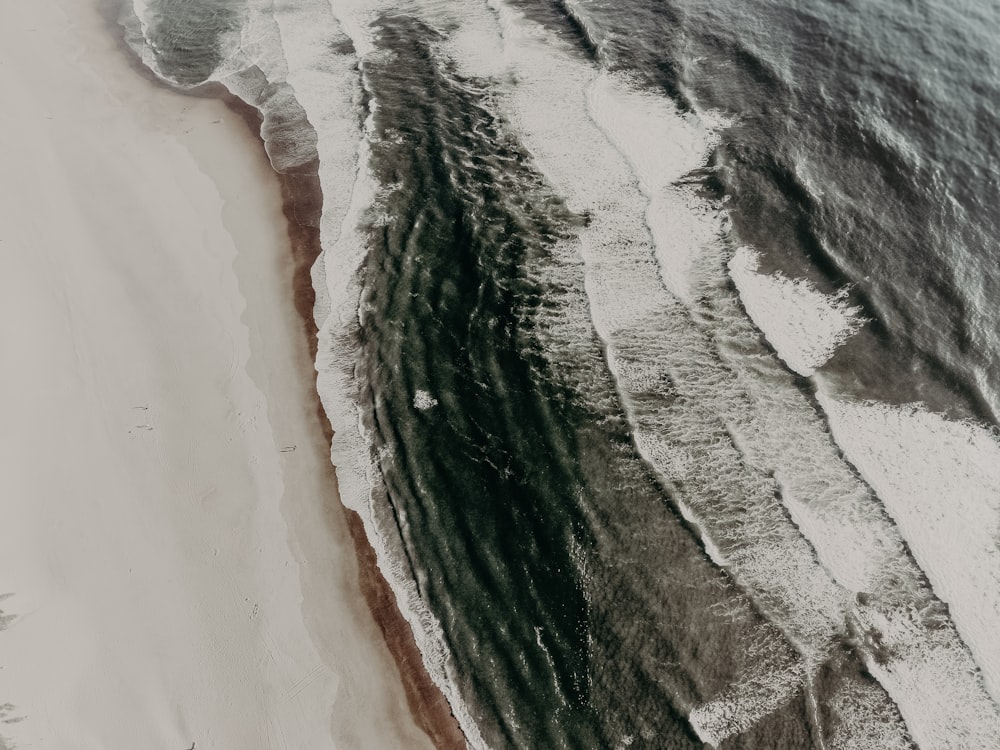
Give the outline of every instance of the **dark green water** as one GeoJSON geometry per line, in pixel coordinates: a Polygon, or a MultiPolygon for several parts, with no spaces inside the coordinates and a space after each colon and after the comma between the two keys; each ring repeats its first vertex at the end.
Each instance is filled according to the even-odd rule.
{"type": "MultiPolygon", "coordinates": [[[[720,692],[749,665],[746,644],[763,635],[775,644],[775,665],[794,661],[791,651],[711,563],[636,454],[595,335],[585,347],[560,340],[560,323],[567,307],[584,304],[581,270],[553,252],[554,244],[584,225],[548,191],[522,147],[503,134],[483,82],[461,78],[428,52],[436,33],[409,17],[381,17],[379,44],[394,53],[389,62],[365,67],[366,84],[376,105],[373,163],[378,182],[392,188],[376,207],[363,279],[362,367],[383,479],[421,596],[441,620],[450,649],[465,669],[463,691],[487,740],[497,747],[603,748],[616,746],[670,748],[701,746],[684,718],[690,709],[720,692]]],[[[804,706],[793,701],[784,711],[728,744],[733,747],[805,747],[812,741],[804,706]]]]}

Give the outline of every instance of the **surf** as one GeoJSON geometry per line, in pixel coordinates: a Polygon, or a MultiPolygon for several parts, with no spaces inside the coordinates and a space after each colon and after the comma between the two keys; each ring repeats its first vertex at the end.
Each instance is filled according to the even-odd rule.
{"type": "MultiPolygon", "coordinates": [[[[586,4],[573,4],[568,32],[538,22],[521,4],[497,0],[466,8],[443,3],[330,2],[308,0],[291,7],[253,1],[222,23],[210,42],[211,73],[206,76],[261,112],[267,152],[278,172],[315,171],[324,195],[318,226],[324,251],[311,272],[316,295],[318,389],[335,434],[332,451],[345,505],[360,513],[382,569],[420,646],[427,670],[446,696],[472,747],[486,747],[481,714],[470,709],[469,663],[456,661],[453,633],[419,587],[419,540],[410,539],[386,479],[395,456],[377,426],[377,399],[362,340],[379,313],[372,304],[371,232],[396,220],[385,199],[395,186],[375,173],[373,155],[393,135],[377,126],[381,96],[372,75],[393,65],[396,53],[381,37],[380,20],[409,12],[427,26],[427,48],[439,67],[473,77],[504,136],[520,144],[567,218],[546,247],[547,262],[525,261],[540,284],[557,296],[538,316],[541,358],[553,364],[545,374],[621,412],[637,477],[646,470],[698,540],[718,582],[741,614],[740,638],[767,637],[739,678],[696,698],[677,686],[668,698],[702,740],[716,744],[764,725],[800,696],[813,708],[812,725],[836,747],[909,746],[910,740],[943,748],[1000,744],[995,655],[984,635],[996,612],[976,604],[950,571],[957,565],[978,565],[985,586],[996,569],[988,544],[979,537],[972,553],[936,553],[929,541],[931,495],[922,496],[919,511],[906,508],[898,458],[887,470],[870,459],[876,437],[905,443],[903,423],[928,436],[952,430],[911,410],[889,418],[881,407],[850,405],[823,388],[822,368],[863,324],[864,311],[797,279],[761,272],[754,249],[737,246],[726,206],[705,184],[720,134],[731,122],[713,111],[684,110],[641,77],[607,64],[599,25],[588,20],[586,4]],[[555,344],[597,359],[599,373],[575,372],[555,344]],[[849,650],[857,654],[878,685],[855,678],[849,650]],[[837,707],[837,720],[825,727],[819,700],[837,707]],[[952,715],[936,710],[941,695],[947,695],[952,715]],[[985,683],[973,656],[987,667],[985,683]]],[[[137,2],[124,23],[137,54],[160,76],[182,86],[198,85],[191,74],[172,75],[152,2],[137,2]]],[[[417,387],[406,402],[429,417],[448,405],[445,394],[417,387]]],[[[995,509],[978,489],[965,517],[982,519],[995,509]]],[[[967,425],[954,427],[990,455],[997,445],[967,425]]],[[[993,475],[971,472],[969,481],[985,487],[993,475]]],[[[553,658],[539,631],[533,631],[538,647],[553,658]]],[[[601,597],[584,575],[590,602],[601,597]]]]}

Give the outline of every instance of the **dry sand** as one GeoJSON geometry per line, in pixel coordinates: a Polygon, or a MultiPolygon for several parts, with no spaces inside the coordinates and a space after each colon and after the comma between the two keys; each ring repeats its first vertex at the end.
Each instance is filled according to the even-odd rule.
{"type": "Polygon", "coordinates": [[[0,737],[21,748],[196,750],[431,747],[409,713],[399,673],[359,590],[358,567],[315,410],[314,377],[302,325],[290,298],[291,268],[277,182],[243,121],[217,101],[185,97],[152,85],[132,70],[90,0],[37,0],[0,4],[0,148],[0,473],[0,596],[0,720],[0,737]]]}

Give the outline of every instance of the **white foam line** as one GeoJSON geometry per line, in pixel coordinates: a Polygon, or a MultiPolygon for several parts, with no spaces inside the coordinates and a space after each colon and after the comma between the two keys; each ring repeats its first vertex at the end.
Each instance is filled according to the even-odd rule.
{"type": "MultiPolygon", "coordinates": [[[[715,558],[726,560],[737,579],[801,650],[810,665],[820,662],[847,614],[884,617],[891,648],[907,654],[907,668],[920,673],[940,691],[933,697],[912,692],[890,670],[883,681],[895,698],[908,702],[908,715],[923,714],[922,735],[946,747],[962,747],[947,737],[958,715],[966,730],[955,735],[1000,741],[995,707],[973,677],[948,669],[935,656],[944,642],[957,655],[963,647],[952,629],[909,619],[907,607],[932,601],[889,518],[839,457],[820,420],[773,357],[752,347],[758,336],[734,298],[724,293],[726,253],[716,240],[724,223],[709,206],[671,184],[702,160],[711,138],[697,133],[697,124],[671,113],[668,101],[628,89],[628,84],[559,56],[538,42],[545,34],[495,0],[517,84],[506,102],[510,117],[545,175],[576,209],[589,212],[590,224],[580,240],[594,325],[602,338],[641,452],[662,477],[678,485],[715,558]],[[667,372],[675,393],[660,386],[660,408],[645,406],[649,389],[667,372]],[[958,708],[952,718],[936,709],[941,694],[947,694],[958,708]],[[854,604],[854,592],[871,593],[870,604],[854,604]],[[630,162],[625,165],[608,145],[605,133],[630,162]],[[779,490],[786,509],[774,503],[779,490]],[[712,426],[729,436],[731,447],[712,426]]],[[[895,736],[905,738],[905,729],[896,723],[895,736]]],[[[761,700],[757,716],[769,710],[761,700]]]]}
{"type": "Polygon", "coordinates": [[[413,631],[429,674],[445,696],[461,726],[470,747],[483,749],[487,746],[459,694],[452,661],[439,623],[420,598],[414,581],[391,551],[399,548],[398,533],[375,512],[377,504],[385,504],[380,474],[372,456],[373,439],[358,403],[358,384],[353,366],[358,356],[352,338],[352,329],[364,312],[356,272],[366,255],[366,242],[357,230],[364,212],[375,202],[378,186],[366,166],[368,151],[367,145],[362,149],[361,166],[352,194],[352,204],[337,242],[325,248],[321,270],[315,273],[316,281],[325,280],[326,285],[317,287],[317,310],[331,310],[320,331],[317,364],[319,393],[335,434],[331,457],[337,471],[343,502],[361,516],[370,542],[375,550],[379,567],[393,591],[399,608],[413,631]],[[343,272],[351,265],[354,269],[348,275],[343,272]]]}
{"type": "Polygon", "coordinates": [[[878,688],[869,681],[850,680],[825,702],[824,709],[832,713],[835,718],[829,723],[832,729],[831,735],[828,739],[826,750],[856,750],[858,737],[866,737],[871,747],[881,748],[885,750],[914,750],[914,746],[909,737],[896,731],[894,723],[885,721],[884,716],[880,714],[880,697],[878,688]]]}
{"type": "Polygon", "coordinates": [[[802,688],[807,676],[802,662],[789,662],[787,657],[782,655],[774,642],[757,643],[758,659],[755,669],[744,675],[722,694],[697,707],[691,712],[689,719],[699,739],[716,747],[730,737],[752,728],[761,718],[774,712],[786,705],[802,688]]]}
{"type": "MultiPolygon", "coordinates": [[[[801,400],[768,360],[740,354],[756,334],[725,299],[712,310],[699,304],[718,298],[725,255],[714,241],[721,221],[707,205],[669,182],[696,165],[712,142],[694,121],[663,110],[664,102],[559,54],[550,34],[494,0],[503,33],[504,65],[498,65],[480,42],[488,25],[467,25],[468,35],[456,34],[446,52],[465,61],[465,70],[497,75],[513,70],[519,82],[503,102],[543,171],[574,208],[588,211],[592,223],[580,239],[594,323],[604,342],[642,453],[667,481],[703,488],[714,500],[686,503],[715,557],[730,564],[740,582],[800,648],[810,666],[822,659],[848,611],[849,591],[874,592],[886,600],[853,608],[851,617],[863,633],[877,629],[882,647],[861,649],[870,668],[891,691],[919,742],[944,748],[1000,745],[996,708],[975,678],[952,670],[971,661],[947,620],[930,624],[911,610],[921,592],[895,592],[887,581],[916,579],[893,530],[880,518],[863,487],[844,483],[840,462],[827,460],[832,449],[801,400]],[[664,371],[674,380],[680,405],[665,422],[640,410],[644,391],[662,381],[664,371]],[[772,500],[779,487],[792,518],[772,500]],[[729,445],[707,426],[718,425],[721,417],[729,445]],[[692,328],[692,315],[709,329],[708,335],[692,328]],[[947,716],[935,702],[942,695],[953,715],[947,716]],[[822,567],[796,526],[813,541],[822,567]],[[608,136],[627,161],[608,147],[608,136]],[[732,527],[734,509],[744,519],[732,527]]],[[[389,558],[396,532],[382,524],[374,510],[380,483],[360,410],[354,373],[343,368],[356,360],[349,332],[363,309],[355,274],[367,249],[356,229],[362,211],[375,202],[377,190],[366,167],[366,145],[356,152],[343,99],[332,105],[329,91],[352,92],[351,86],[334,86],[328,54],[321,60],[322,29],[338,33],[318,3],[306,3],[302,14],[262,2],[221,74],[239,96],[241,66],[255,64],[273,81],[291,81],[318,133],[325,201],[322,230],[324,254],[314,271],[321,336],[318,366],[322,400],[337,433],[333,449],[345,502],[360,512],[382,568],[419,643],[429,672],[448,697],[473,747],[485,746],[457,693],[439,625],[421,603],[407,573],[389,558]],[[281,54],[281,35],[288,37],[285,52],[296,57],[291,73],[281,54]],[[298,25],[308,17],[328,24],[298,25]]],[[[775,692],[740,691],[740,685],[697,710],[693,722],[714,738],[730,734],[772,711],[775,692]]],[[[380,4],[361,1],[337,4],[338,19],[362,56],[376,49],[366,24],[380,4]]],[[[855,734],[841,738],[855,747],[874,747],[861,720],[855,734]]],[[[888,721],[888,737],[901,738],[901,728],[888,721]]],[[[441,16],[443,6],[430,2],[431,15],[441,16]]]]}
{"type": "Polygon", "coordinates": [[[857,621],[862,630],[876,635],[877,641],[871,650],[877,655],[866,658],[866,668],[884,685],[889,685],[898,707],[917,745],[922,748],[1000,748],[1000,721],[995,704],[985,697],[978,671],[967,649],[957,637],[953,626],[941,615],[913,610],[892,612],[887,616],[870,608],[858,613],[857,621]],[[939,630],[933,630],[933,618],[940,615],[939,630]],[[963,677],[957,681],[952,675],[963,677]]]}
{"type": "MultiPolygon", "coordinates": [[[[125,31],[125,40],[146,67],[164,81],[177,88],[188,89],[193,87],[179,83],[164,72],[157,63],[158,54],[155,43],[150,37],[151,30],[156,23],[155,14],[150,8],[150,3],[146,0],[133,0],[122,4],[118,21],[125,31]]],[[[250,24],[250,6],[244,9],[244,21],[229,31],[223,32],[218,39],[222,61],[219,68],[225,68],[230,65],[233,57],[239,57],[242,34],[250,24]]]]}
{"type": "MultiPolygon", "coordinates": [[[[556,57],[536,42],[536,33],[521,33],[517,17],[498,4],[509,46],[508,58],[516,61],[518,85],[511,94],[511,116],[541,169],[575,208],[589,212],[590,226],[580,239],[594,324],[607,347],[609,364],[620,385],[626,408],[631,412],[640,451],[664,475],[680,466],[711,466],[725,481],[685,504],[706,535],[706,545],[717,559],[727,559],[737,578],[815,663],[822,660],[843,618],[844,594],[814,561],[811,550],[778,506],[766,485],[739,475],[737,453],[703,431],[702,426],[718,424],[718,416],[699,405],[712,377],[703,339],[692,329],[687,313],[665,289],[653,257],[654,248],[642,219],[647,205],[631,170],[588,117],[587,105],[597,73],[568,59],[556,57]],[[672,367],[690,403],[690,418],[682,428],[693,431],[680,439],[692,461],[663,442],[663,453],[683,457],[666,468],[656,457],[664,427],[639,413],[632,401],[646,384],[660,382],[664,366],[672,367]],[[725,528],[733,485],[742,489],[743,530],[725,528]]],[[[747,694],[742,716],[762,717],[774,709],[773,701],[747,694]]],[[[730,734],[745,726],[747,719],[730,725],[730,734]]],[[[722,729],[715,725],[708,733],[718,737],[722,729]]]]}
{"type": "Polygon", "coordinates": [[[661,279],[673,295],[688,302],[692,300],[691,279],[694,262],[706,244],[717,241],[718,223],[716,214],[687,190],[676,185],[686,174],[704,165],[708,155],[717,142],[717,137],[693,116],[681,116],[667,99],[632,88],[627,77],[605,73],[598,76],[588,91],[588,111],[597,124],[626,159],[638,180],[638,186],[647,202],[644,219],[653,241],[661,279]]]}
{"type": "MultiPolygon", "coordinates": [[[[732,310],[723,318],[731,321],[725,337],[737,344],[725,356],[749,393],[756,413],[749,424],[732,426],[742,454],[758,464],[762,471],[773,470],[787,508],[836,580],[856,591],[877,591],[893,599],[914,595],[919,573],[902,551],[902,540],[867,489],[853,479],[814,414],[789,384],[760,379],[760,360],[748,367],[741,343],[754,336],[732,310]],[[904,581],[903,591],[891,591],[894,575],[904,581]]],[[[915,621],[899,608],[873,610],[891,625],[883,635],[909,653],[906,670],[950,696],[956,706],[947,713],[922,710],[934,707],[937,699],[911,691],[909,681],[888,676],[885,684],[895,696],[906,695],[906,714],[920,725],[919,735],[943,746],[962,746],[949,736],[989,743],[998,741],[997,710],[974,679],[952,677],[963,670],[946,669],[947,660],[938,658],[942,650],[952,655],[953,665],[970,665],[970,659],[950,624],[938,630],[937,623],[915,621]],[[962,715],[963,732],[952,732],[956,714],[962,715]]],[[[676,200],[671,206],[671,165],[691,165],[682,157],[698,153],[688,140],[651,123],[669,121],[662,102],[639,94],[632,108],[641,110],[626,133],[640,132],[641,136],[615,139],[641,178],[640,184],[650,199],[650,211],[660,217],[677,216],[676,200]]],[[[859,322],[846,318],[853,312],[839,298],[827,299],[817,315],[835,320],[824,344],[832,347],[855,329],[859,322]]],[[[698,278],[687,269],[667,266],[673,255],[657,252],[665,282],[680,275],[692,282],[698,278]]],[[[819,308],[816,292],[803,283],[791,283],[798,297],[808,297],[819,308]]],[[[649,223],[658,247],[668,225],[649,223]]],[[[626,96],[613,97],[616,112],[630,108],[626,96]]],[[[860,607],[857,616],[869,616],[868,607],[860,607]]],[[[923,602],[927,597],[916,595],[915,602],[923,602]]],[[[616,122],[606,128],[614,134],[616,122]]]]}
{"type": "MultiPolygon", "coordinates": [[[[344,173],[344,158],[329,157],[330,152],[345,145],[340,127],[326,129],[322,125],[337,114],[320,102],[311,107],[310,93],[317,98],[330,97],[330,82],[317,75],[314,65],[313,80],[296,81],[308,113],[319,110],[321,170],[320,175],[325,198],[321,233],[323,252],[312,273],[317,294],[316,315],[320,327],[317,363],[319,394],[335,434],[330,458],[337,467],[342,499],[346,505],[360,515],[382,571],[417,642],[428,673],[449,702],[471,748],[487,747],[458,690],[455,669],[441,626],[419,596],[415,582],[399,560],[399,532],[375,509],[386,506],[381,476],[372,454],[373,439],[358,403],[359,386],[354,369],[358,354],[353,334],[366,313],[358,273],[368,253],[367,240],[360,228],[365,215],[376,204],[380,187],[369,168],[369,142],[374,138],[373,107],[366,120],[365,130],[351,170],[344,173]],[[335,203],[325,197],[336,194],[349,197],[347,211],[339,214],[335,203]],[[353,185],[345,186],[345,177],[353,179],[353,185]]],[[[373,39],[362,21],[372,10],[356,3],[350,7],[341,29],[348,29],[356,49],[366,54],[377,54],[373,39]]],[[[313,30],[316,55],[322,55],[323,34],[313,30]]]]}
{"type": "MultiPolygon", "coordinates": [[[[471,748],[487,747],[459,693],[453,664],[439,623],[417,594],[416,584],[392,552],[399,549],[398,532],[375,512],[383,485],[371,454],[372,440],[358,405],[358,384],[353,369],[357,356],[351,333],[364,313],[357,273],[367,254],[367,241],[359,229],[364,216],[376,202],[378,186],[367,165],[373,125],[369,114],[364,135],[357,127],[361,89],[356,63],[366,55],[378,55],[369,22],[384,4],[376,2],[339,2],[335,14],[327,0],[303,0],[293,5],[254,0],[233,51],[211,77],[249,104],[263,109],[266,129],[269,102],[261,102],[262,83],[255,70],[262,72],[268,84],[285,84],[316,130],[320,181],[323,194],[321,225],[322,254],[311,271],[316,295],[314,314],[318,327],[317,383],[321,401],[335,433],[330,457],[337,468],[342,502],[361,516],[367,536],[376,553],[376,561],[416,639],[428,673],[449,702],[471,748]],[[329,43],[346,35],[352,40],[357,56],[331,54],[329,43]]],[[[314,155],[306,152],[288,157],[289,167],[309,160],[314,155]]],[[[141,50],[147,63],[153,62],[147,50],[141,50]]]]}
{"type": "Polygon", "coordinates": [[[985,682],[994,700],[1000,700],[1000,546],[1000,441],[993,433],[973,423],[952,421],[916,405],[898,407],[870,402],[855,402],[837,398],[821,386],[817,397],[828,415],[832,431],[848,457],[874,489],[896,521],[939,596],[949,605],[952,617],[982,670],[985,682]]]}
{"type": "Polygon", "coordinates": [[[863,326],[863,320],[859,318],[860,308],[850,306],[846,301],[846,290],[836,295],[823,294],[807,281],[791,279],[781,274],[758,274],[759,254],[751,248],[741,246],[729,263],[730,275],[737,287],[748,314],[765,335],[785,363],[794,371],[804,376],[810,376],[830,358],[839,345],[863,326]]]}

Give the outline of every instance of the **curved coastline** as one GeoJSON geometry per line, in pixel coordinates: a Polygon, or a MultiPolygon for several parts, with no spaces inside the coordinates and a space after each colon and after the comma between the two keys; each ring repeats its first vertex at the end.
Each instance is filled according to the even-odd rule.
{"type": "MultiPolygon", "coordinates": [[[[465,737],[444,695],[428,674],[410,626],[399,610],[394,593],[379,568],[376,556],[359,514],[343,505],[338,496],[334,501],[343,511],[357,557],[361,590],[398,668],[413,718],[440,750],[459,750],[466,747],[465,737]]],[[[322,252],[317,219],[323,200],[318,174],[313,170],[275,175],[280,185],[289,238],[289,249],[294,265],[292,285],[293,302],[302,322],[303,333],[308,344],[311,363],[316,361],[319,334],[314,315],[316,292],[311,279],[311,269],[322,252]]],[[[265,142],[261,134],[262,117],[261,113],[218,84],[209,84],[204,87],[205,94],[219,99],[242,118],[263,147],[265,142]]],[[[314,409],[325,439],[325,449],[329,454],[334,432],[318,393],[314,391],[314,409]]],[[[331,465],[331,471],[336,476],[336,467],[331,465]]]]}
{"type": "MultiPolygon", "coordinates": [[[[338,493],[328,501],[342,510],[356,556],[361,592],[396,665],[412,718],[439,750],[459,750],[466,747],[466,740],[446,698],[427,672],[409,624],[399,610],[395,595],[379,568],[376,555],[359,514],[342,503],[338,493]]],[[[315,160],[289,172],[271,171],[279,186],[288,237],[288,251],[292,266],[291,299],[300,320],[303,339],[307,345],[314,383],[319,331],[314,313],[316,293],[311,277],[312,268],[322,252],[319,225],[323,196],[316,164],[315,160]]],[[[210,82],[182,91],[184,95],[210,98],[220,101],[243,121],[261,148],[261,155],[267,160],[266,141],[262,132],[264,117],[260,110],[236,96],[218,81],[210,82]]],[[[179,90],[157,76],[137,59],[122,37],[116,9],[114,16],[108,18],[110,32],[119,39],[122,53],[134,70],[153,84],[174,91],[179,90]]],[[[313,388],[311,409],[322,432],[325,452],[329,455],[334,431],[317,391],[313,388]]],[[[336,465],[330,464],[330,472],[336,485],[336,465]]]]}
{"type": "MultiPolygon", "coordinates": [[[[576,345],[596,339],[636,452],[699,538],[707,560],[726,573],[796,650],[767,657],[752,674],[778,677],[762,693],[757,676],[700,693],[681,710],[701,739],[719,741],[768,722],[804,700],[813,732],[822,733],[828,706],[845,721],[828,720],[832,741],[859,747],[870,726],[882,726],[882,745],[991,746],[1000,730],[995,704],[997,657],[976,593],[997,579],[993,540],[985,531],[970,544],[968,530],[994,515],[996,435],[910,405],[898,413],[877,402],[852,402],[836,383],[838,350],[856,343],[867,308],[791,272],[768,267],[753,245],[742,246],[727,211],[686,184],[705,167],[719,121],[674,107],[629,78],[540,37],[513,0],[491,0],[488,10],[456,12],[455,34],[427,49],[440,67],[484,72],[509,135],[539,157],[540,175],[575,207],[600,206],[552,251],[582,277],[572,322],[576,345]],[[970,495],[942,535],[937,496],[970,495]],[[584,164],[604,179],[587,182],[578,157],[561,146],[567,129],[582,137],[584,164]],[[943,692],[957,709],[951,718],[933,709],[943,692]],[[978,570],[985,586],[972,586],[952,571],[978,570]],[[943,436],[957,447],[950,454],[935,443],[943,436]],[[922,474],[910,468],[918,456],[930,467],[922,474]],[[634,139],[636,132],[659,133],[663,138],[634,139]]],[[[462,691],[461,676],[481,673],[483,649],[447,653],[458,640],[422,586],[419,569],[404,571],[392,521],[398,505],[378,482],[393,470],[366,409],[368,362],[357,346],[379,321],[364,263],[366,220],[375,228],[400,216],[375,200],[395,182],[378,173],[379,149],[397,141],[387,113],[395,100],[373,81],[385,59],[399,60],[400,49],[378,37],[394,30],[383,20],[359,30],[360,10],[332,20],[311,15],[324,0],[303,0],[303,19],[279,10],[241,40],[240,59],[207,84],[186,90],[195,111],[235,113],[246,122],[224,125],[229,141],[219,156],[185,129],[201,115],[168,115],[169,125],[154,124],[208,179],[213,189],[188,196],[208,233],[219,213],[231,244],[209,248],[235,295],[204,287],[213,305],[245,305],[212,346],[200,331],[192,338],[206,362],[234,350],[223,397],[234,377],[261,394],[250,417],[236,407],[221,422],[241,440],[264,423],[265,443],[255,434],[247,467],[216,468],[234,483],[255,475],[261,446],[294,423],[299,439],[266,459],[270,483],[282,482],[307,500],[290,501],[288,492],[268,509],[283,525],[260,526],[269,549],[291,553],[295,575],[233,566],[265,591],[282,575],[297,580],[284,622],[302,626],[327,663],[334,743],[389,747],[480,747],[481,714],[462,691]],[[388,679],[396,709],[386,712],[351,694],[355,681],[373,689],[364,671],[338,668],[338,599],[369,625],[362,636],[384,656],[373,678],[388,679]],[[382,716],[398,717],[412,741],[377,743],[336,732],[382,716]],[[271,238],[270,266],[254,265],[240,242],[256,233],[271,238]],[[267,205],[244,222],[234,207],[242,190],[237,173],[267,205]],[[281,42],[278,53],[261,42],[263,29],[281,42]],[[345,599],[329,583],[355,586],[345,599]],[[269,290],[265,306],[253,300],[258,289],[269,290]],[[249,147],[253,166],[235,164],[249,147]],[[268,352],[267,336],[285,337],[268,352]]],[[[415,393],[393,390],[402,414],[445,403],[444,387],[428,388],[420,372],[415,393]]],[[[179,325],[134,297],[128,310],[172,341],[179,325]]],[[[122,56],[166,97],[179,95],[120,44],[122,56]]],[[[199,416],[165,397],[178,433],[195,431],[199,416]]],[[[466,114],[468,102],[452,102],[438,90],[427,97],[438,111],[466,114]]],[[[195,279],[201,257],[179,248],[170,258],[195,279]]],[[[553,664],[539,626],[522,638],[553,664]]],[[[138,193],[145,190],[126,163],[110,159],[138,193]]],[[[251,639],[233,647],[251,656],[270,643],[251,639]]],[[[423,574],[437,581],[461,566],[452,562],[423,574]]],[[[254,552],[233,533],[233,561],[254,552]]],[[[491,144],[464,144],[459,153],[490,154],[491,144]]],[[[174,180],[184,168],[153,155],[174,180]]],[[[411,432],[405,451],[434,442],[411,432]]],[[[140,260],[125,267],[150,286],[140,260]]],[[[185,489],[193,481],[175,466],[175,482],[185,489]]],[[[564,281],[568,272],[552,263],[552,282],[564,281]]],[[[588,583],[591,603],[607,585],[588,583]]],[[[573,11],[574,30],[588,18],[573,11]]],[[[133,112],[147,127],[155,117],[133,112]]],[[[205,613],[232,605],[212,602],[205,613]]]]}

